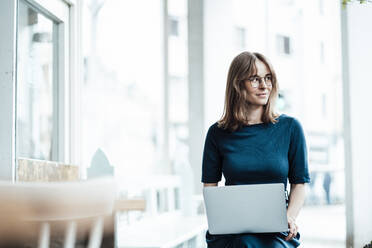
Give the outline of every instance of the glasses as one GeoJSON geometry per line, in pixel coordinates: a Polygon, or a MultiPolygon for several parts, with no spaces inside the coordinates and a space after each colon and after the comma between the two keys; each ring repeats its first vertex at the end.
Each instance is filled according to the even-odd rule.
{"type": "Polygon", "coordinates": [[[249,77],[247,80],[248,81],[249,81],[252,87],[255,88],[259,87],[260,82],[264,81],[267,87],[271,87],[272,85],[272,76],[273,75],[269,74],[263,77],[257,76],[257,75],[249,77]]]}

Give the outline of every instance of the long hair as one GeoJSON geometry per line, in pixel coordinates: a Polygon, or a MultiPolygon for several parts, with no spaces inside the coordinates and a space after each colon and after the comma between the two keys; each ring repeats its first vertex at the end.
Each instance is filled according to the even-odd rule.
{"type": "Polygon", "coordinates": [[[265,64],[269,70],[272,76],[272,87],[268,101],[264,107],[264,111],[262,117],[262,121],[265,123],[276,123],[277,114],[274,113],[275,100],[277,99],[278,91],[278,87],[276,74],[271,64],[265,56],[259,53],[243,52],[233,59],[229,69],[226,88],[224,110],[222,117],[218,122],[218,126],[231,131],[235,131],[247,123],[247,114],[249,103],[247,100],[247,92],[245,86],[245,81],[251,76],[256,74],[257,70],[255,63],[258,59],[265,64]]]}

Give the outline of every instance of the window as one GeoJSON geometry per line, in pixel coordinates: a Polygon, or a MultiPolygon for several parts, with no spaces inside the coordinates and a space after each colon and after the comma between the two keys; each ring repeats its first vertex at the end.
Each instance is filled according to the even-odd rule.
{"type": "Polygon", "coordinates": [[[320,15],[324,15],[324,0],[318,0],[319,13],[320,15]]]}
{"type": "Polygon", "coordinates": [[[319,58],[321,63],[324,63],[325,62],[324,51],[324,42],[320,42],[319,51],[319,56],[320,56],[319,58]]]}
{"type": "Polygon", "coordinates": [[[16,132],[17,144],[16,148],[17,156],[45,160],[57,160],[57,154],[56,143],[58,135],[57,131],[59,127],[57,114],[58,100],[57,88],[56,75],[57,54],[54,53],[57,42],[54,38],[53,27],[55,25],[53,21],[35,10],[24,2],[20,0],[18,9],[19,17],[18,21],[17,84],[17,117],[16,132]]]}
{"type": "Polygon", "coordinates": [[[177,21],[177,36],[172,35],[173,31],[171,30],[169,34],[168,45],[168,73],[167,77],[168,81],[167,86],[166,106],[164,106],[168,116],[168,129],[167,127],[169,150],[168,148],[170,166],[173,172],[177,174],[181,174],[188,159],[189,121],[189,96],[188,73],[188,54],[187,39],[188,35],[187,16],[187,1],[183,0],[168,0],[168,15],[171,20],[177,21]]]}
{"type": "Polygon", "coordinates": [[[74,78],[70,70],[70,52],[69,47],[74,48],[74,43],[69,41],[70,33],[73,29],[70,25],[70,6],[59,0],[53,0],[45,2],[20,0],[18,4],[17,31],[16,96],[16,117],[15,134],[16,138],[15,147],[16,158],[21,157],[36,159],[57,161],[67,163],[71,162],[70,151],[71,146],[70,142],[71,112],[69,108],[70,95],[73,87],[70,87],[70,79],[74,78]]]}
{"type": "Polygon", "coordinates": [[[242,27],[236,27],[235,30],[235,41],[237,49],[242,50],[244,50],[246,47],[246,29],[242,27]]]}
{"type": "Polygon", "coordinates": [[[325,93],[323,93],[321,97],[322,101],[322,118],[327,118],[327,97],[325,93]]]}
{"type": "Polygon", "coordinates": [[[73,9],[78,8],[75,1],[51,0],[46,1],[38,0],[20,0],[18,1],[0,1],[0,13],[3,25],[2,34],[8,39],[3,39],[0,45],[1,51],[7,51],[4,55],[0,64],[0,71],[10,75],[0,81],[0,98],[4,101],[0,108],[2,115],[0,150],[0,157],[3,163],[0,179],[13,180],[17,178],[16,162],[20,156],[33,159],[52,160],[71,164],[71,151],[76,149],[71,148],[72,112],[69,103],[73,98],[71,94],[74,88],[77,72],[76,44],[78,39],[76,35],[77,12],[73,9]]]}
{"type": "Polygon", "coordinates": [[[103,150],[114,169],[114,174],[120,178],[151,173],[157,168],[166,167],[165,159],[164,108],[163,97],[164,93],[163,62],[164,54],[161,48],[163,39],[164,16],[159,7],[162,1],[142,0],[140,1],[102,1],[102,5],[95,1],[87,1],[83,2],[83,55],[86,62],[83,69],[86,75],[82,88],[81,98],[82,104],[82,159],[84,166],[89,167],[93,156],[98,149],[103,150]],[[108,28],[113,27],[120,22],[120,29],[108,28]]]}
{"type": "Polygon", "coordinates": [[[169,17],[169,34],[172,36],[179,36],[179,21],[175,18],[173,17],[169,17]]]}
{"type": "Polygon", "coordinates": [[[277,35],[277,49],[279,54],[281,54],[290,55],[292,52],[291,46],[291,42],[290,37],[281,35],[277,35]]]}
{"type": "Polygon", "coordinates": [[[291,6],[294,5],[295,1],[294,3],[294,0],[282,0],[279,2],[283,5],[291,6]]]}

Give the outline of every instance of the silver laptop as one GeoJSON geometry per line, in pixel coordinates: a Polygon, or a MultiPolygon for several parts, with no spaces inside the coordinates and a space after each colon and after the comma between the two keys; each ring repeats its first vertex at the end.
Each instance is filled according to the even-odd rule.
{"type": "Polygon", "coordinates": [[[207,216],[209,231],[212,234],[256,233],[277,232],[281,232],[288,231],[288,226],[286,214],[286,199],[285,195],[284,184],[280,183],[272,184],[260,184],[216,187],[203,187],[203,193],[207,216]]]}

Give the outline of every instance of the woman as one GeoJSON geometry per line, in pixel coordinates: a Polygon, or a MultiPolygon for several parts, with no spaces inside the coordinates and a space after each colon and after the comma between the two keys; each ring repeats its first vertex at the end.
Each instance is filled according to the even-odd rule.
{"type": "Polygon", "coordinates": [[[230,66],[227,81],[224,111],[222,118],[209,128],[205,142],[203,157],[202,174],[202,180],[204,187],[217,186],[223,172],[227,185],[274,183],[283,183],[287,188],[287,182],[289,178],[290,188],[289,203],[287,209],[287,215],[289,232],[281,233],[249,234],[251,233],[239,234],[212,235],[208,231],[205,237],[209,248],[236,247],[242,248],[255,247],[271,248],[284,247],[298,247],[300,243],[296,219],[303,204],[305,196],[305,189],[304,184],[310,181],[308,170],[306,144],[302,127],[296,119],[283,114],[279,115],[274,112],[274,103],[278,93],[278,86],[275,71],[267,59],[261,54],[257,53],[243,52],[234,58],[230,66]]]}

